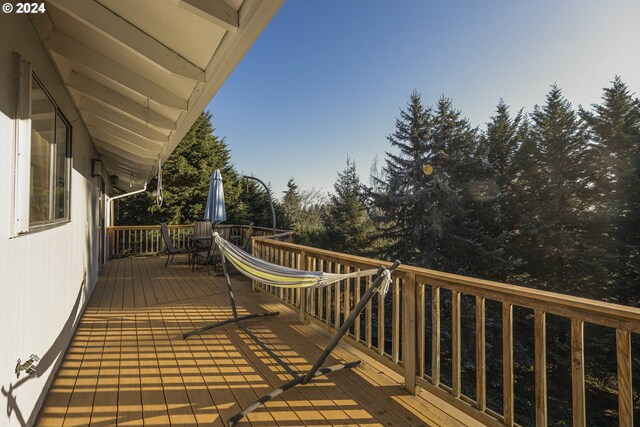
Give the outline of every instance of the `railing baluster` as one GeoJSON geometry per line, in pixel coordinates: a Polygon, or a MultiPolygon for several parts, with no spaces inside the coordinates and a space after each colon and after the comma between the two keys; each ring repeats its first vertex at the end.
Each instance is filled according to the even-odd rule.
{"type": "Polygon", "coordinates": [[[536,427],[547,427],[547,386],[546,363],[546,313],[535,309],[534,314],[534,323],[535,381],[535,392],[536,414],[536,427]]]}
{"type": "Polygon", "coordinates": [[[367,348],[372,348],[372,327],[373,321],[372,323],[373,307],[371,300],[367,305],[365,311],[365,344],[367,348]]]}
{"type": "Polygon", "coordinates": [[[394,276],[392,284],[392,360],[395,364],[399,361],[400,357],[400,308],[400,293],[399,278],[394,276]]]}
{"type": "Polygon", "coordinates": [[[584,427],[586,423],[585,392],[584,361],[584,321],[577,319],[571,319],[571,347],[572,381],[572,391],[573,427],[584,427]]]}
{"type": "MultiPolygon", "coordinates": [[[[332,286],[325,286],[325,322],[327,325],[331,325],[331,305],[332,301],[331,296],[331,290],[332,286]]],[[[325,261],[324,266],[326,270],[323,271],[330,272],[331,270],[331,261],[325,261]]]]}
{"type": "Polygon", "coordinates": [[[431,286],[432,298],[432,377],[431,382],[437,387],[440,383],[440,288],[436,286],[431,286]]]}
{"type": "MultiPolygon", "coordinates": [[[[309,312],[311,316],[316,317],[317,295],[317,288],[311,288],[309,291],[310,296],[309,301],[309,312]]],[[[308,263],[310,271],[317,271],[317,257],[309,257],[308,263]]]]}
{"type": "Polygon", "coordinates": [[[425,286],[417,283],[415,276],[413,273],[413,280],[417,289],[416,314],[416,318],[417,350],[416,348],[417,356],[417,362],[416,360],[417,367],[416,371],[418,377],[423,378],[425,374],[425,295],[425,286]]]}
{"type": "MultiPolygon", "coordinates": [[[[325,299],[324,297],[326,292],[326,288],[318,288],[317,293],[318,297],[317,308],[317,315],[319,320],[323,322],[324,312],[324,303],[325,299]]],[[[316,267],[318,271],[323,271],[324,265],[324,260],[318,258],[316,267]]]]}
{"type": "Polygon", "coordinates": [[[405,390],[412,394],[416,394],[416,378],[417,368],[416,364],[417,360],[416,355],[416,329],[416,294],[417,290],[416,277],[414,273],[409,273],[403,277],[402,306],[403,321],[402,322],[402,357],[404,368],[404,372],[405,390]]]}
{"type": "Polygon", "coordinates": [[[512,303],[502,302],[502,341],[503,363],[503,399],[504,423],[509,426],[514,426],[514,417],[513,366],[513,308],[512,303]]]}
{"type": "MultiPolygon", "coordinates": [[[[358,314],[354,323],[354,335],[355,339],[359,342],[361,341],[360,337],[361,333],[361,314],[358,314]]],[[[360,300],[360,288],[361,278],[354,278],[354,305],[360,300]]],[[[361,271],[358,266],[355,270],[357,272],[361,271]]]]}
{"type": "Polygon", "coordinates": [[[460,298],[461,300],[460,292],[456,291],[452,291],[452,393],[454,397],[459,398],[461,391],[461,371],[460,367],[461,363],[461,336],[460,329],[461,331],[460,322],[460,298]]]}
{"type": "MultiPolygon", "coordinates": [[[[307,297],[307,292],[311,292],[312,288],[308,289],[301,288],[303,289],[299,289],[298,295],[299,303],[299,319],[300,323],[306,323],[307,297]]],[[[306,253],[302,250],[298,255],[298,268],[303,270],[307,270],[307,262],[306,253]]]]}
{"type": "MultiPolygon", "coordinates": [[[[342,313],[343,319],[347,319],[350,309],[349,304],[350,306],[350,280],[346,278],[343,282],[342,291],[342,313]]],[[[350,271],[350,266],[346,265],[345,264],[343,273],[348,274],[350,271]]],[[[351,335],[349,331],[347,331],[347,335],[351,335]]]]}
{"type": "MultiPolygon", "coordinates": [[[[341,313],[341,282],[336,282],[334,285],[334,296],[335,300],[334,311],[334,325],[337,329],[341,324],[340,312],[341,313]]],[[[341,268],[341,264],[335,262],[335,272],[340,273],[341,268]]]]}
{"type": "Polygon", "coordinates": [[[378,333],[378,341],[377,345],[379,354],[383,356],[385,349],[385,331],[384,324],[385,320],[384,315],[385,309],[384,304],[385,304],[383,295],[379,293],[377,294],[378,301],[377,319],[378,333]]]}
{"type": "Polygon", "coordinates": [[[634,408],[632,382],[632,365],[631,342],[631,333],[617,328],[616,333],[617,370],[618,384],[618,414],[620,427],[633,427],[633,414],[634,408]]]}
{"type": "Polygon", "coordinates": [[[478,410],[484,412],[486,408],[486,335],[485,331],[486,327],[485,310],[485,298],[480,296],[476,296],[475,315],[476,347],[476,401],[478,410]]]}

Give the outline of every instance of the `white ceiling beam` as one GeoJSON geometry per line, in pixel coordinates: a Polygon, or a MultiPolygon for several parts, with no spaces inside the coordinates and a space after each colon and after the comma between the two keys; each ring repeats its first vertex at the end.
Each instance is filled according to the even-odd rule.
{"type": "Polygon", "coordinates": [[[120,156],[124,156],[128,159],[135,164],[144,165],[151,165],[155,164],[156,160],[155,159],[136,155],[133,152],[127,151],[126,152],[98,138],[94,138],[94,142],[96,146],[101,150],[103,150],[113,155],[120,156]]]}
{"type": "Polygon", "coordinates": [[[128,131],[120,127],[91,114],[87,114],[83,116],[86,126],[99,130],[143,148],[154,151],[160,151],[164,143],[148,139],[128,131]]]}
{"type": "Polygon", "coordinates": [[[118,169],[126,171],[127,173],[136,174],[141,173],[142,169],[149,166],[147,165],[141,165],[136,163],[125,157],[112,153],[100,148],[96,147],[99,153],[102,160],[106,160],[105,162],[108,170],[113,174],[113,171],[118,169]]]}
{"type": "Polygon", "coordinates": [[[66,83],[70,87],[84,94],[89,97],[102,102],[106,105],[121,111],[137,119],[156,127],[171,130],[175,130],[177,126],[175,122],[159,114],[152,111],[147,107],[122,95],[95,81],[74,71],[69,76],[66,83]]]}
{"type": "Polygon", "coordinates": [[[196,81],[205,82],[205,71],[195,65],[177,53],[155,39],[98,2],[91,0],[50,0],[49,2],[62,11],[92,28],[114,42],[149,62],[164,69],[167,73],[196,81]]]}
{"type": "Polygon", "coordinates": [[[91,135],[93,139],[99,139],[127,151],[133,152],[142,157],[157,158],[160,149],[156,147],[150,147],[138,144],[129,140],[122,139],[117,136],[105,131],[102,129],[92,124],[88,124],[87,126],[91,131],[91,135]]]}
{"type": "Polygon", "coordinates": [[[169,136],[155,130],[148,126],[130,118],[129,117],[107,107],[102,104],[82,95],[78,107],[81,113],[86,114],[91,114],[111,123],[117,125],[146,138],[159,141],[168,142],[169,136]]]}
{"type": "Polygon", "coordinates": [[[188,101],[181,98],[124,66],[94,50],[75,39],[55,29],[44,44],[46,48],[63,56],[69,60],[80,64],[89,68],[111,80],[161,104],[180,110],[187,111],[188,101]]]}
{"type": "Polygon", "coordinates": [[[198,16],[226,30],[234,32],[239,28],[239,14],[222,0],[178,0],[179,6],[193,14],[198,16]]]}

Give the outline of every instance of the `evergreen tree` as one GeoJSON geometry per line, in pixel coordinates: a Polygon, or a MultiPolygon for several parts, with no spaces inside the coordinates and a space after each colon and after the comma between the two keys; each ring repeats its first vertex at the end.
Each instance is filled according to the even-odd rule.
{"type": "Polygon", "coordinates": [[[592,261],[585,256],[586,243],[583,223],[580,214],[586,207],[584,202],[585,176],[584,154],[587,142],[584,127],[569,103],[563,96],[559,87],[553,86],[547,96],[545,106],[536,106],[531,116],[531,126],[523,147],[528,153],[519,153],[520,159],[526,161],[527,175],[520,178],[522,188],[529,201],[521,209],[521,217],[518,234],[527,240],[518,244],[526,252],[525,271],[535,279],[538,287],[553,283],[559,292],[574,293],[589,286],[584,280],[583,269],[592,261]]]}
{"type": "Polygon", "coordinates": [[[331,196],[328,208],[322,215],[325,230],[326,248],[333,250],[350,254],[363,255],[369,253],[368,249],[374,232],[373,224],[368,216],[363,198],[362,186],[356,172],[355,162],[347,159],[346,169],[338,173],[338,179],[334,185],[335,193],[331,196]]]}
{"type": "Polygon", "coordinates": [[[496,113],[487,124],[487,131],[481,139],[478,156],[484,160],[489,176],[484,186],[486,194],[477,207],[475,214],[492,238],[496,246],[500,251],[505,262],[505,269],[499,272],[495,271],[494,280],[506,281],[520,260],[508,249],[508,240],[511,231],[518,220],[520,206],[514,203],[514,195],[516,180],[516,166],[518,149],[522,146],[526,130],[526,123],[520,110],[513,118],[505,102],[501,98],[496,108],[496,113]]]}
{"type": "Polygon", "coordinates": [[[287,184],[287,190],[283,196],[282,205],[289,224],[301,223],[302,205],[302,200],[298,188],[298,186],[292,177],[287,184]]]}
{"type": "Polygon", "coordinates": [[[388,153],[384,170],[386,177],[385,182],[376,181],[381,191],[369,191],[373,207],[378,209],[384,214],[379,218],[384,236],[392,240],[386,254],[387,258],[398,258],[408,263],[458,273],[485,277],[502,268],[500,248],[481,223],[483,204],[489,198],[493,197],[487,187],[488,169],[479,154],[477,129],[471,127],[469,121],[453,108],[451,100],[443,97],[438,102],[435,110],[423,107],[419,94],[413,92],[407,108],[396,122],[396,131],[388,137],[392,145],[401,151],[396,155],[388,153]]]}
{"type": "Polygon", "coordinates": [[[156,188],[157,182],[154,178],[149,182],[148,192],[122,200],[120,212],[123,212],[118,224],[146,224],[164,221],[169,223],[180,224],[190,223],[203,218],[209,185],[209,178],[214,169],[219,168],[223,176],[228,219],[231,222],[242,216],[245,207],[239,200],[241,185],[237,174],[230,162],[230,152],[224,140],[215,136],[210,112],[203,112],[163,165],[164,204],[159,208],[152,193],[156,188]]]}
{"type": "Polygon", "coordinates": [[[319,192],[313,189],[311,190],[300,191],[294,180],[290,179],[287,185],[288,189],[283,198],[282,207],[291,227],[296,233],[296,239],[299,243],[314,246],[323,246],[323,241],[324,228],[321,216],[325,206],[324,196],[319,192]]]}
{"type": "Polygon", "coordinates": [[[406,110],[401,110],[400,118],[396,120],[396,131],[387,138],[392,146],[401,150],[398,155],[387,152],[386,165],[383,169],[384,181],[376,175],[372,177],[373,187],[379,190],[368,189],[368,195],[372,205],[371,213],[380,225],[382,235],[390,243],[384,254],[387,259],[398,258],[407,263],[417,262],[421,255],[427,226],[423,220],[424,212],[432,206],[428,192],[422,191],[427,183],[422,169],[434,154],[428,145],[431,129],[431,111],[423,107],[420,95],[415,90],[411,95],[406,110]]]}
{"type": "Polygon", "coordinates": [[[441,269],[477,277],[496,279],[502,278],[509,266],[504,257],[500,230],[493,230],[496,235],[492,235],[490,228],[491,224],[486,220],[492,216],[492,205],[497,197],[496,185],[492,180],[491,169],[482,150],[477,129],[472,127],[468,119],[463,117],[460,111],[453,108],[451,100],[441,96],[434,111],[432,139],[435,150],[433,177],[437,185],[434,196],[439,210],[437,217],[446,219],[442,223],[443,232],[438,241],[439,245],[437,255],[441,269]]]}
{"type": "Polygon", "coordinates": [[[592,106],[591,112],[580,109],[580,115],[588,125],[591,142],[587,153],[588,173],[588,208],[585,213],[588,223],[592,249],[598,256],[593,258],[600,268],[593,280],[603,288],[610,288],[612,300],[619,303],[635,305],[640,304],[639,292],[640,272],[640,101],[631,94],[628,88],[619,77],[615,77],[610,87],[604,90],[601,104],[592,106]]]}

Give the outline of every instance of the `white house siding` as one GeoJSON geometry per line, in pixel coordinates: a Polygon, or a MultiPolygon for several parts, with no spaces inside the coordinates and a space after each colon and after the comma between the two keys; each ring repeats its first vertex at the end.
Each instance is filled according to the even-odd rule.
{"type": "Polygon", "coordinates": [[[0,377],[1,395],[0,426],[32,425],[73,333],[76,322],[95,285],[98,274],[98,216],[99,178],[91,178],[91,159],[96,155],[83,124],[27,16],[0,13],[0,377]],[[14,105],[13,93],[12,52],[18,52],[32,67],[73,127],[73,165],[71,181],[71,221],[48,229],[15,237],[12,236],[13,166],[14,122],[12,118],[14,105]],[[36,374],[29,376],[23,373],[17,380],[14,370],[18,357],[25,361],[33,353],[42,358],[36,374]]]}

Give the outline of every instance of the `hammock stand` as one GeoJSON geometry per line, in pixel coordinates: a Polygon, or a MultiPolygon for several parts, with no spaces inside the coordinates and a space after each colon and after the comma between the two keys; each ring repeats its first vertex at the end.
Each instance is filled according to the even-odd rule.
{"type": "MultiPolygon", "coordinates": [[[[265,269],[271,266],[279,272],[296,273],[304,273],[299,280],[309,287],[323,287],[349,277],[376,276],[374,280],[313,365],[310,370],[303,374],[298,373],[292,368],[245,326],[240,322],[253,318],[276,316],[280,312],[268,312],[238,316],[233,292],[228,273],[225,249],[230,250],[227,254],[234,265],[241,273],[255,280],[260,280],[254,274],[242,268],[245,264],[233,255],[241,255],[233,250],[230,243],[225,241],[214,232],[214,241],[220,251],[223,270],[230,299],[233,318],[207,325],[184,334],[185,339],[193,335],[227,324],[234,323],[291,375],[293,379],[263,396],[239,412],[228,420],[229,426],[234,426],[237,422],[262,405],[286,391],[300,384],[308,384],[316,377],[342,370],[360,366],[361,360],[322,368],[322,366],[333,350],[354,323],[357,317],[365,308],[376,292],[386,293],[389,287],[390,275],[401,263],[397,260],[388,268],[381,266],[374,272],[370,270],[348,274],[330,274],[319,272],[305,272],[275,265],[247,254],[243,258],[254,262],[265,269]],[[316,285],[310,284],[309,275],[315,277],[316,285]],[[326,276],[328,280],[321,280],[326,276]]],[[[283,279],[281,283],[273,286],[292,287],[297,287],[294,281],[283,279]]]]}

